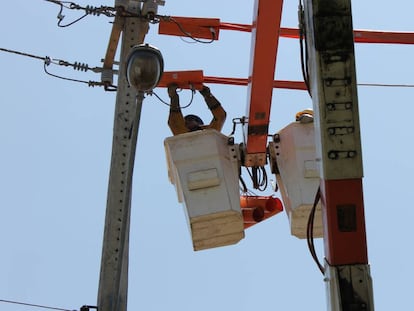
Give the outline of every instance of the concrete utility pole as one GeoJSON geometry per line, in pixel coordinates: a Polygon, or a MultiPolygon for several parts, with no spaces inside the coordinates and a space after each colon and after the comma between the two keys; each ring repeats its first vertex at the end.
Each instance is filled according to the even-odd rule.
{"type": "Polygon", "coordinates": [[[139,92],[128,84],[126,77],[126,61],[131,48],[143,42],[148,30],[149,20],[137,17],[124,17],[128,15],[137,16],[150,7],[156,9],[158,1],[146,0],[142,1],[122,0],[115,0],[115,7],[119,9],[115,19],[104,63],[104,71],[102,75],[102,80],[111,86],[112,81],[114,58],[121,34],[122,34],[118,81],[113,134],[112,157],[111,162],[104,232],[99,285],[97,306],[100,311],[126,311],[127,307],[129,246],[131,200],[133,170],[142,103],[144,97],[143,92],[139,92]]]}
{"type": "Polygon", "coordinates": [[[358,104],[351,5],[351,0],[305,0],[304,14],[308,57],[309,83],[315,115],[315,140],[317,144],[317,158],[320,164],[321,196],[325,254],[325,280],[327,285],[328,303],[328,310],[335,311],[361,310],[366,311],[374,311],[372,284],[368,262],[363,199],[362,180],[363,176],[358,104]]]}

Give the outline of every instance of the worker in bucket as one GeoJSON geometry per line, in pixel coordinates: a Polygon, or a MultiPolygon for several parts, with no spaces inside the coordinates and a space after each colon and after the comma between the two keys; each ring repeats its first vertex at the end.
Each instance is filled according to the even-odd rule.
{"type": "Polygon", "coordinates": [[[297,121],[301,123],[309,123],[313,122],[314,116],[313,110],[310,108],[303,110],[295,114],[297,115],[295,117],[296,121],[297,121]]]}
{"type": "Polygon", "coordinates": [[[226,119],[226,113],[219,102],[211,93],[209,88],[205,86],[199,91],[213,115],[213,118],[209,125],[204,125],[204,124],[201,118],[195,115],[188,115],[183,117],[180,106],[177,91],[178,86],[175,84],[168,85],[168,94],[171,100],[170,105],[170,110],[168,124],[173,134],[176,135],[193,131],[207,129],[214,129],[220,132],[226,119]]]}

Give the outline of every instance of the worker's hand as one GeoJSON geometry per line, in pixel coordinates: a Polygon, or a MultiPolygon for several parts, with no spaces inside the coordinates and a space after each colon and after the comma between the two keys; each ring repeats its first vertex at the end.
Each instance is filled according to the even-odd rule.
{"type": "Polygon", "coordinates": [[[177,95],[177,91],[178,85],[174,83],[175,84],[172,84],[168,85],[168,94],[170,98],[177,95]]]}
{"type": "Polygon", "coordinates": [[[211,94],[210,88],[204,85],[203,86],[202,90],[198,91],[200,92],[200,95],[201,93],[203,97],[210,96],[211,94]]]}

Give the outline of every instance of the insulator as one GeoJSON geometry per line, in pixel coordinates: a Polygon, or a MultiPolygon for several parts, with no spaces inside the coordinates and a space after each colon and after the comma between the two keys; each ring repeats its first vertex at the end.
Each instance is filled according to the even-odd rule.
{"type": "Polygon", "coordinates": [[[101,13],[99,8],[98,7],[90,6],[92,5],[87,5],[85,8],[85,10],[86,14],[90,15],[99,16],[101,13]]]}
{"type": "Polygon", "coordinates": [[[46,56],[44,60],[45,65],[48,66],[51,64],[51,58],[47,56],[46,56]]]}
{"type": "Polygon", "coordinates": [[[86,71],[85,72],[89,70],[89,68],[88,64],[75,62],[73,65],[74,70],[82,71],[86,71]]]}

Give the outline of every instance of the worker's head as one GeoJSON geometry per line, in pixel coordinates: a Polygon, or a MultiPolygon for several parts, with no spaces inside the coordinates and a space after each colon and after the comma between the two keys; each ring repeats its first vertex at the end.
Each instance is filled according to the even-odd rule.
{"type": "Polygon", "coordinates": [[[202,120],[202,119],[195,115],[190,115],[192,114],[185,116],[185,125],[189,131],[193,131],[200,130],[202,125],[204,124],[202,120]]]}

